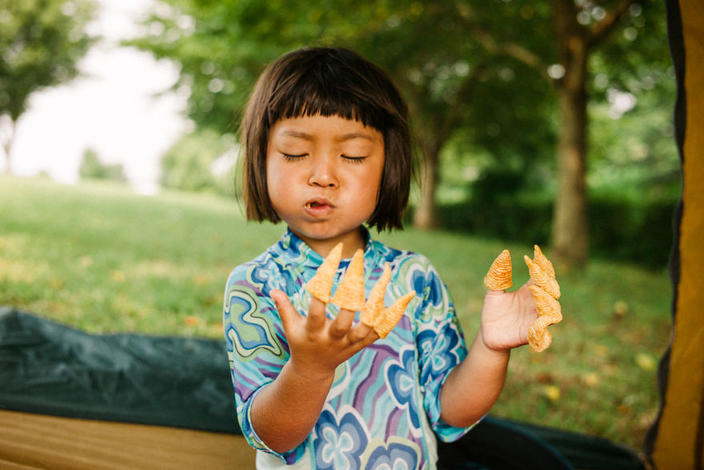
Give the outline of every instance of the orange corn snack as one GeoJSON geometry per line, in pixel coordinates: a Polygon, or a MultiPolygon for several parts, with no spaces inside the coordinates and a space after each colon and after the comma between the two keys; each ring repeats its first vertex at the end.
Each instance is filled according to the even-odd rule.
{"type": "Polygon", "coordinates": [[[541,288],[535,285],[530,285],[529,288],[536,302],[536,306],[538,313],[538,317],[530,327],[528,338],[530,346],[537,352],[545,350],[551,344],[551,336],[547,329],[548,326],[562,321],[561,307],[558,301],[541,288]]]}
{"type": "Polygon", "coordinates": [[[540,352],[546,349],[550,346],[552,338],[548,330],[544,328],[545,329],[536,329],[532,326],[529,330],[528,338],[529,344],[534,351],[540,352]]]}
{"type": "Polygon", "coordinates": [[[529,268],[530,277],[534,284],[540,287],[557,300],[560,296],[560,288],[555,278],[552,277],[537,264],[526,255],[524,255],[524,259],[529,268]]]}
{"type": "Polygon", "coordinates": [[[374,326],[373,326],[380,338],[385,338],[399,321],[403,315],[408,304],[415,295],[415,291],[411,291],[398,299],[389,307],[383,310],[377,320],[374,326]]]}
{"type": "Polygon", "coordinates": [[[332,249],[319,268],[314,276],[306,283],[305,288],[312,296],[320,300],[326,304],[330,302],[330,294],[334,280],[335,274],[338,268],[341,258],[343,245],[340,243],[332,249]]]}
{"type": "Polygon", "coordinates": [[[361,311],[364,307],[365,302],[364,293],[364,278],[363,255],[363,250],[358,249],[355,253],[335,294],[330,302],[342,309],[353,311],[361,311]]]}
{"type": "Polygon", "coordinates": [[[554,266],[542,252],[539,246],[536,244],[534,247],[534,254],[533,261],[544,271],[552,278],[555,279],[556,277],[554,266]]]}
{"type": "Polygon", "coordinates": [[[363,309],[360,316],[360,321],[369,326],[373,327],[377,319],[384,308],[384,302],[385,292],[391,276],[391,270],[390,265],[386,262],[382,275],[372,289],[363,309]]]}
{"type": "Polygon", "coordinates": [[[544,318],[549,320],[551,324],[557,323],[562,320],[561,307],[560,303],[541,288],[535,285],[530,285],[529,288],[535,300],[539,318],[544,318]]]}
{"type": "Polygon", "coordinates": [[[510,252],[504,249],[494,261],[490,267],[484,279],[485,286],[492,290],[504,290],[510,288],[512,285],[512,270],[510,252]]]}

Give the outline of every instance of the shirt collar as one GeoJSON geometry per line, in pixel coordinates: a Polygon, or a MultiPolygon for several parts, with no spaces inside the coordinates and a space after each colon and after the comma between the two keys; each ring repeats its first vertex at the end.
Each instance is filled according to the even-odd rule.
{"type": "MultiPolygon", "coordinates": [[[[324,260],[322,256],[316,252],[305,242],[288,228],[278,242],[278,247],[281,253],[286,259],[286,264],[302,264],[309,267],[316,268],[320,266],[324,260]]],[[[368,230],[365,226],[361,226],[363,240],[365,247],[365,258],[367,258],[372,246],[370,234],[368,230]]],[[[348,263],[349,259],[341,261],[341,267],[348,263]]]]}

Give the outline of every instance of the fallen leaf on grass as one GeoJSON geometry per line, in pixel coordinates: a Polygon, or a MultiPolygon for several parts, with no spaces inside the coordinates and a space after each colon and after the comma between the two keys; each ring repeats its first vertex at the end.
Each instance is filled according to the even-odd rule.
{"type": "Polygon", "coordinates": [[[198,286],[202,286],[206,284],[210,281],[209,277],[206,275],[200,274],[194,277],[194,283],[198,286]]]}
{"type": "Polygon", "coordinates": [[[119,270],[115,270],[111,272],[112,279],[116,282],[120,283],[125,281],[126,277],[124,273],[119,270]]]}
{"type": "Polygon", "coordinates": [[[550,373],[546,372],[543,372],[536,375],[536,381],[541,384],[550,384],[554,382],[554,378],[553,377],[550,373]]]}
{"type": "Polygon", "coordinates": [[[597,373],[593,372],[589,373],[588,373],[583,376],[583,380],[584,384],[590,387],[594,387],[598,385],[599,381],[599,377],[597,373]]]}
{"type": "Polygon", "coordinates": [[[653,371],[656,366],[656,362],[653,357],[648,354],[644,353],[638,353],[635,358],[635,360],[639,367],[646,371],[653,371]]]}
{"type": "Polygon", "coordinates": [[[596,355],[603,358],[607,356],[609,351],[608,347],[604,345],[596,345],[595,347],[595,351],[596,355]]]}
{"type": "Polygon", "coordinates": [[[616,301],[613,307],[613,312],[614,316],[618,318],[622,318],[626,316],[628,314],[629,310],[629,306],[627,302],[623,301],[616,301]]]}
{"type": "Polygon", "coordinates": [[[195,326],[199,324],[200,322],[200,318],[195,316],[186,316],[184,319],[184,323],[189,326],[195,326]]]}
{"type": "Polygon", "coordinates": [[[560,390],[557,386],[553,385],[546,385],[542,387],[541,394],[553,403],[558,401],[561,395],[560,390]]]}

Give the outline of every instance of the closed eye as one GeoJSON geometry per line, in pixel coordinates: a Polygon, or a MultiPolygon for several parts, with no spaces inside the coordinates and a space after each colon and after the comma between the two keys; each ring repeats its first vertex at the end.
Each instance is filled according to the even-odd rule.
{"type": "Polygon", "coordinates": [[[352,163],[361,163],[368,157],[364,156],[352,156],[342,155],[342,158],[346,160],[347,162],[352,163]]]}
{"type": "Polygon", "coordinates": [[[293,161],[304,157],[308,154],[307,153],[301,154],[290,154],[282,153],[283,156],[285,160],[293,161]]]}

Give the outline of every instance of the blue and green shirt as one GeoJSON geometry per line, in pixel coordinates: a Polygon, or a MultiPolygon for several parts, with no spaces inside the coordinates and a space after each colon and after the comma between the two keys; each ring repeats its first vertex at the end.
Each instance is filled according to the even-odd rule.
{"type": "MultiPolygon", "coordinates": [[[[436,457],[434,432],[442,441],[452,441],[462,436],[468,429],[449,426],[440,419],[440,389],[450,371],[463,360],[467,353],[462,331],[447,288],[427,258],[416,253],[394,249],[370,238],[366,229],[364,260],[366,296],[382,274],[384,263],[390,263],[393,275],[386,291],[385,305],[389,305],[399,297],[412,290],[417,292],[400,321],[387,337],[376,341],[339,366],[320,416],[310,434],[298,447],[284,454],[275,453],[258,437],[250,419],[250,408],[258,391],[276,378],[290,354],[279,315],[269,292],[274,288],[286,292],[297,312],[306,316],[311,297],[302,287],[315,273],[324,259],[288,229],[280,240],[255,259],[236,267],[228,277],[224,305],[224,330],[234,388],[237,418],[244,436],[254,448],[270,455],[262,456],[271,461],[273,455],[287,464],[298,463],[301,468],[332,469],[373,469],[386,464],[389,468],[434,469],[436,457]]],[[[341,261],[333,289],[333,293],[350,260],[341,261]]],[[[336,313],[336,306],[327,305],[327,315],[332,319],[336,313]]]]}

